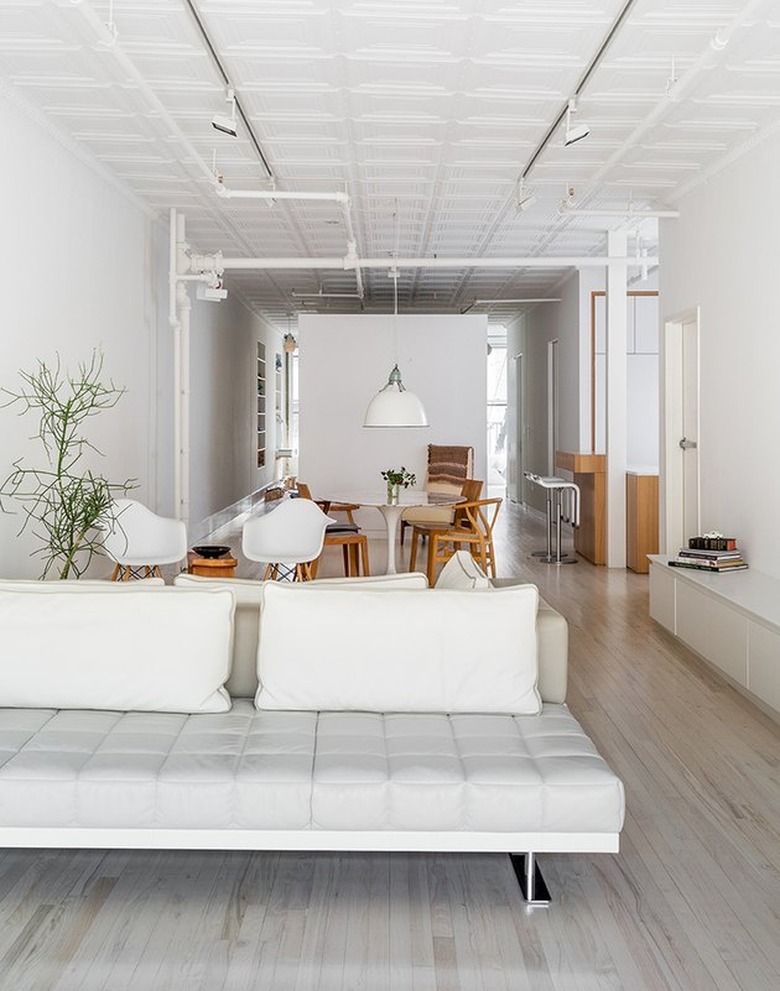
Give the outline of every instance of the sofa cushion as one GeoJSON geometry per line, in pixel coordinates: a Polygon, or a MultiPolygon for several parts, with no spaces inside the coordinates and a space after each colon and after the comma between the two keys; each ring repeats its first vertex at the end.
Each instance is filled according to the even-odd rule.
{"type": "MultiPolygon", "coordinates": [[[[174,586],[185,588],[230,588],[234,594],[236,603],[231,670],[226,686],[227,690],[232,697],[254,697],[258,689],[257,666],[257,657],[263,581],[253,579],[223,578],[209,578],[180,573],[174,580],[174,586]]],[[[403,587],[416,588],[428,588],[425,574],[405,573],[394,575],[386,575],[351,578],[318,579],[312,586],[336,587],[358,585],[387,589],[403,587]]]]}
{"type": "Polygon", "coordinates": [[[27,588],[0,587],[0,641],[4,645],[0,666],[0,706],[198,712],[223,712],[231,705],[223,686],[229,671],[233,615],[233,595],[228,591],[136,587],[122,583],[107,583],[99,588],[74,588],[67,584],[33,583],[27,588]]]}
{"type": "Polygon", "coordinates": [[[257,670],[261,686],[255,699],[258,707],[267,709],[538,713],[541,703],[537,690],[536,618],[538,595],[535,586],[520,586],[486,594],[446,590],[424,595],[415,590],[380,592],[367,588],[312,588],[307,585],[265,584],[257,670]]]}
{"type": "Polygon", "coordinates": [[[446,563],[437,578],[434,588],[439,589],[487,589],[491,587],[489,579],[479,566],[472,555],[467,551],[458,550],[446,563]]]}

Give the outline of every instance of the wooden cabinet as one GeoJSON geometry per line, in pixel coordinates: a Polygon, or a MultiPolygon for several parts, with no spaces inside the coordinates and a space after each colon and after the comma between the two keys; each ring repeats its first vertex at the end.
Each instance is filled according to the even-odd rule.
{"type": "Polygon", "coordinates": [[[574,547],[578,554],[595,564],[603,566],[606,562],[606,455],[564,452],[556,452],[556,466],[572,472],[574,482],[579,486],[581,497],[580,526],[574,530],[574,547]]]}
{"type": "Polygon", "coordinates": [[[629,471],[626,476],[626,566],[631,570],[638,573],[647,573],[649,569],[648,554],[658,554],[659,513],[658,508],[658,475],[629,471]]]}

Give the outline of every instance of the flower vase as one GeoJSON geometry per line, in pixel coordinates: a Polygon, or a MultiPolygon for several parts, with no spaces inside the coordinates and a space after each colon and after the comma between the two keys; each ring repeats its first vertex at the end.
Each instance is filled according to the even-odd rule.
{"type": "Polygon", "coordinates": [[[399,501],[399,495],[400,485],[396,483],[387,482],[387,501],[389,505],[397,505],[399,501]]]}

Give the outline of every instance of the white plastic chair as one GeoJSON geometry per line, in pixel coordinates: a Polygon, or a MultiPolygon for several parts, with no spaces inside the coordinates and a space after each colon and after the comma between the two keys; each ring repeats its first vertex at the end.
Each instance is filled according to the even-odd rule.
{"type": "Polygon", "coordinates": [[[283,500],[271,511],[245,521],[242,533],[242,552],[247,559],[266,564],[264,579],[299,581],[312,580],[312,565],[322,551],[327,524],[336,522],[328,516],[312,500],[300,498],[288,498],[283,500]]]}
{"type": "Polygon", "coordinates": [[[138,501],[130,499],[119,499],[114,502],[113,517],[102,524],[107,533],[103,540],[103,547],[106,553],[116,564],[111,577],[112,581],[162,576],[159,565],[179,563],[187,556],[187,539],[186,526],[182,521],[159,516],[138,501]]]}

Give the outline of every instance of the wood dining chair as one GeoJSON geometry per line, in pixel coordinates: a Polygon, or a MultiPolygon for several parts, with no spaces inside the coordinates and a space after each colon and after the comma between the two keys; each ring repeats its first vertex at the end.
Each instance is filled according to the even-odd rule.
{"type": "MultiPolygon", "coordinates": [[[[330,503],[313,499],[309,486],[305,483],[297,482],[298,497],[315,501],[328,514],[339,511],[347,513],[347,523],[339,521],[328,525],[325,532],[324,547],[333,546],[342,546],[344,573],[346,577],[358,577],[362,570],[364,577],[370,574],[367,538],[354,521],[353,511],[359,507],[355,504],[339,503],[330,503]]],[[[319,560],[315,560],[312,564],[312,577],[316,578],[319,560]]]]}
{"type": "Polygon", "coordinates": [[[437,566],[446,563],[456,550],[464,546],[468,547],[472,555],[485,573],[494,578],[496,577],[496,567],[493,531],[503,500],[499,497],[459,504],[457,508],[463,514],[461,526],[454,526],[448,530],[439,530],[431,534],[428,558],[428,580],[430,585],[434,585],[437,566]]]}
{"type": "Polygon", "coordinates": [[[468,479],[463,482],[461,489],[461,497],[464,501],[449,509],[449,517],[437,522],[427,522],[423,521],[412,523],[412,536],[410,554],[409,571],[415,571],[417,560],[419,542],[428,539],[428,560],[426,570],[429,577],[429,584],[432,584],[431,577],[434,569],[431,557],[432,545],[431,539],[433,534],[447,532],[454,528],[460,528],[470,525],[464,510],[465,504],[475,502],[480,499],[484,484],[482,480],[468,479]]]}

